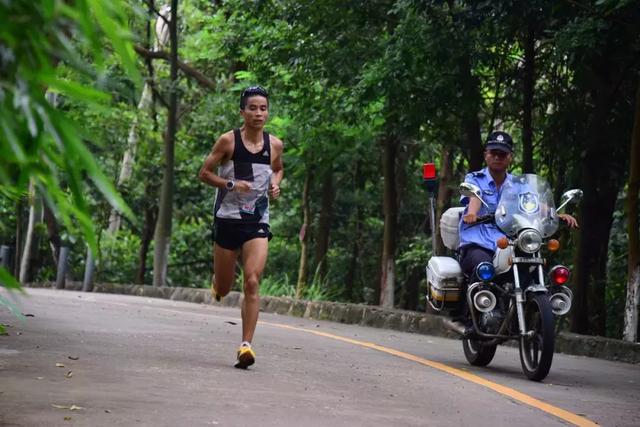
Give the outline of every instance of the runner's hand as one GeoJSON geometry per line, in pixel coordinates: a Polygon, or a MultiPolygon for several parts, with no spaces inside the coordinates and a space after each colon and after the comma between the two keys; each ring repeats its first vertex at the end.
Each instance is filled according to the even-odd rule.
{"type": "Polygon", "coordinates": [[[269,196],[273,199],[275,199],[279,198],[280,194],[280,189],[279,185],[271,183],[268,192],[269,196]]]}
{"type": "Polygon", "coordinates": [[[252,187],[250,183],[246,181],[240,180],[236,181],[235,182],[234,191],[238,192],[239,193],[247,193],[251,191],[252,187]]]}

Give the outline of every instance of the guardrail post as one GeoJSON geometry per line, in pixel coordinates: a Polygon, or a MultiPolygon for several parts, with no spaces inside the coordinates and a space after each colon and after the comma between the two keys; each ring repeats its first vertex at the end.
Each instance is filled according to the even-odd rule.
{"type": "Polygon", "coordinates": [[[11,247],[10,247],[6,245],[2,245],[0,248],[0,265],[8,271],[11,271],[10,263],[11,251],[11,247]]]}
{"type": "Polygon", "coordinates": [[[64,289],[65,285],[66,272],[67,268],[67,263],[69,252],[69,247],[61,246],[60,249],[57,270],[56,289],[64,289]]]}
{"type": "Polygon", "coordinates": [[[85,269],[83,283],[82,291],[87,292],[93,292],[93,284],[95,268],[95,262],[92,251],[88,247],[85,265],[85,269]]]}

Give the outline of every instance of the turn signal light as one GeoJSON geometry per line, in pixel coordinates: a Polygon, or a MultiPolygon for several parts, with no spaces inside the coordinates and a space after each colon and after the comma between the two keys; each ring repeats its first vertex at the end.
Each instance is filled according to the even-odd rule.
{"type": "Polygon", "coordinates": [[[496,242],[498,248],[502,249],[506,249],[509,245],[509,241],[507,237],[500,237],[496,242]]]}
{"type": "Polygon", "coordinates": [[[550,252],[554,252],[558,251],[560,247],[560,243],[559,240],[554,239],[550,239],[547,243],[547,247],[550,252]]]}
{"type": "Polygon", "coordinates": [[[566,266],[559,265],[552,268],[549,274],[552,282],[557,285],[563,285],[568,282],[570,275],[570,271],[566,266]]]}

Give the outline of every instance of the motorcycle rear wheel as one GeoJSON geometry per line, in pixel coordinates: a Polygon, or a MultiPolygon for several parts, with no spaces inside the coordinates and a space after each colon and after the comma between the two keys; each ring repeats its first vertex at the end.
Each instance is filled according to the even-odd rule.
{"type": "Polygon", "coordinates": [[[463,341],[463,348],[466,359],[472,366],[487,366],[492,360],[496,351],[497,345],[483,346],[480,341],[464,338],[463,341]]]}
{"type": "Polygon", "coordinates": [[[522,368],[528,379],[535,381],[540,381],[548,375],[552,362],[555,344],[555,320],[547,295],[541,294],[533,294],[528,297],[524,307],[524,312],[525,324],[528,329],[535,331],[532,337],[520,337],[519,349],[522,368]]]}

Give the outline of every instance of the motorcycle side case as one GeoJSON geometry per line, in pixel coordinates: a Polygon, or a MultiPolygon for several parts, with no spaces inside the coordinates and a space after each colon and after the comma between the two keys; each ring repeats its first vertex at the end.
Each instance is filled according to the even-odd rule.
{"type": "Polygon", "coordinates": [[[426,268],[427,282],[427,297],[431,302],[436,302],[441,306],[446,303],[454,303],[459,301],[460,297],[460,289],[463,283],[464,277],[459,264],[454,258],[448,257],[439,257],[438,256],[430,258],[426,268]]]}

